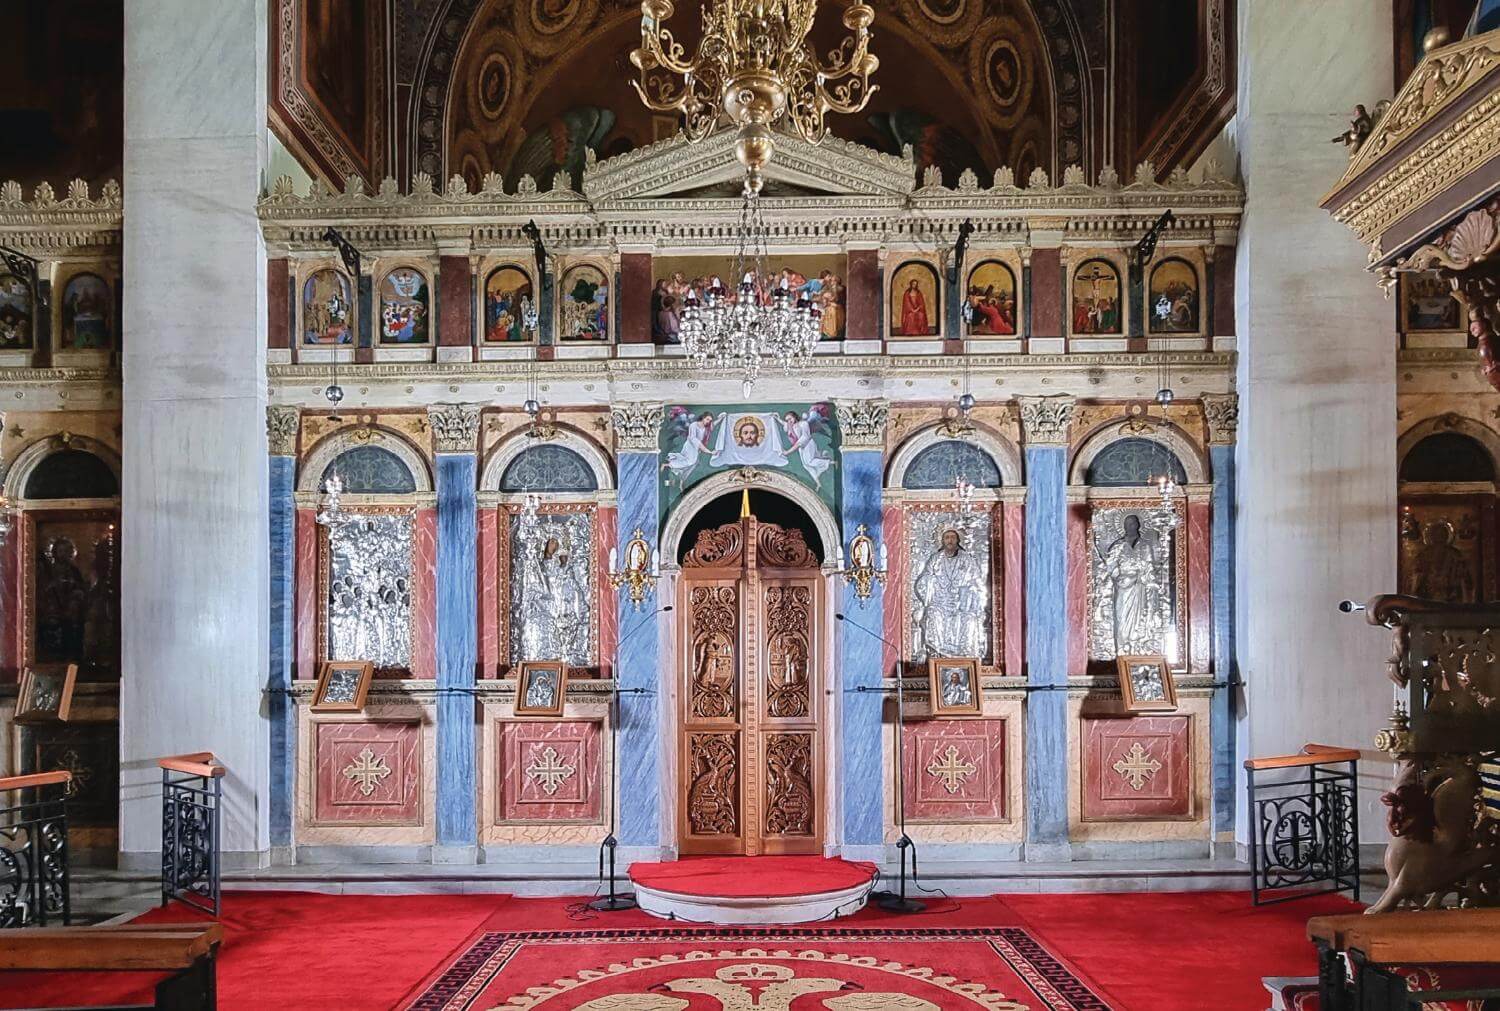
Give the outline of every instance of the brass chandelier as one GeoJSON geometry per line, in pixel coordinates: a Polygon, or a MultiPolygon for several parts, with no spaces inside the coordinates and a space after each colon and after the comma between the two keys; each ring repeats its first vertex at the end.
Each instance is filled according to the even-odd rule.
{"type": "Polygon", "coordinates": [[[631,60],[641,74],[633,84],[645,105],[654,111],[681,113],[689,141],[703,140],[723,116],[738,127],[736,155],[744,166],[746,194],[759,194],[774,147],[773,126],[786,117],[805,140],[818,144],[826,134],[825,115],[830,112],[845,114],[861,111],[877,88],[868,83],[880,62],[869,50],[874,9],[860,0],[849,0],[842,21],[849,33],[837,46],[820,56],[808,39],[816,18],[817,0],[705,0],[702,38],[691,60],[665,24],[675,12],[671,0],[642,0],[641,47],[632,52],[631,60]]]}

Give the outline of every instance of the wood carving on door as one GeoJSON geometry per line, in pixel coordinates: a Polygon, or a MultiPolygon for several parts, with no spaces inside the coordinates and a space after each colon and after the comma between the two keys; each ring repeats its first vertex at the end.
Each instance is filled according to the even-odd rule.
{"type": "Polygon", "coordinates": [[[800,532],[749,518],[701,533],[683,559],[679,609],[683,612],[679,704],[679,850],[683,854],[819,853],[822,847],[823,784],[819,746],[823,671],[820,656],[822,578],[818,559],[800,532]]]}

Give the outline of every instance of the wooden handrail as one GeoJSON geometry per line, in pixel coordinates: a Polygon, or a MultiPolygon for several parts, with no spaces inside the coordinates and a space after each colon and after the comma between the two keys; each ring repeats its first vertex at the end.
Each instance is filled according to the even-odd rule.
{"type": "Polygon", "coordinates": [[[1500,930],[1500,908],[1409,911],[1375,914],[1360,913],[1313,917],[1308,922],[1306,930],[1309,940],[1325,940],[1335,951],[1344,951],[1351,937],[1398,939],[1431,932],[1444,933],[1466,930],[1482,931],[1493,938],[1500,930]]]}
{"type": "Polygon", "coordinates": [[[58,784],[66,784],[72,780],[73,774],[67,770],[54,771],[7,777],[0,777],[0,791],[16,790],[58,784]]]}
{"type": "Polygon", "coordinates": [[[32,928],[7,932],[5,945],[0,946],[0,970],[57,970],[80,971],[129,970],[170,970],[187,968],[203,955],[211,954],[223,939],[223,927],[218,924],[185,924],[157,925],[144,929],[129,925],[100,928],[32,928]]]}
{"type": "Polygon", "coordinates": [[[202,777],[219,778],[225,776],[226,768],[216,760],[212,752],[198,752],[160,758],[157,761],[158,766],[163,769],[202,777]]]}
{"type": "Polygon", "coordinates": [[[1469,963],[1495,964],[1500,961],[1500,942],[1488,927],[1478,923],[1467,926],[1453,926],[1392,934],[1351,927],[1346,938],[1346,951],[1360,953],[1368,962],[1378,965],[1431,965],[1469,963]]]}
{"type": "Polygon", "coordinates": [[[1293,755],[1254,759],[1249,759],[1244,762],[1244,769],[1256,771],[1285,768],[1302,767],[1319,764],[1355,761],[1361,756],[1358,750],[1311,743],[1304,746],[1299,754],[1293,755]]]}

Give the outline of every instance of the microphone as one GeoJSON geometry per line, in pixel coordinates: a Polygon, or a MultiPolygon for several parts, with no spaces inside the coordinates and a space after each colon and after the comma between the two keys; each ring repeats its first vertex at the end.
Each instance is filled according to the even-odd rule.
{"type": "MultiPolygon", "coordinates": [[[[902,649],[883,635],[851,619],[845,614],[837,611],[834,616],[839,621],[847,624],[878,640],[891,648],[899,656],[902,649]]],[[[872,688],[865,686],[858,686],[855,691],[883,690],[878,688],[872,688]]]]}
{"type": "Polygon", "coordinates": [[[1338,610],[1343,613],[1349,613],[1366,610],[1366,606],[1358,603],[1351,599],[1345,599],[1338,604],[1338,610]]]}

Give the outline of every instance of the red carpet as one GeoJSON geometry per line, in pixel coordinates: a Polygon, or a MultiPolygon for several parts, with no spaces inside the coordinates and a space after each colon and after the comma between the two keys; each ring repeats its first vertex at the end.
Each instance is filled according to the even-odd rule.
{"type": "Polygon", "coordinates": [[[810,856],[777,856],[737,857],[696,857],[667,862],[636,862],[629,867],[629,879],[651,889],[685,895],[742,898],[770,898],[811,895],[859,887],[872,881],[877,871],[876,864],[810,856]]]}
{"type": "MultiPolygon", "coordinates": [[[[870,908],[831,927],[783,928],[778,943],[765,936],[713,943],[717,950],[755,947],[777,953],[740,960],[772,966],[755,979],[720,979],[724,959],[687,972],[677,965],[673,979],[704,979],[708,986],[771,985],[789,968],[797,979],[831,979],[879,992],[900,992],[901,972],[884,963],[961,977],[1010,996],[1004,1003],[1046,1011],[1034,988],[1076,977],[1098,1003],[1054,1005],[1138,1011],[1261,1011],[1267,1004],[1258,979],[1265,975],[1313,975],[1313,948],[1302,938],[1306,918],[1355,907],[1331,896],[1255,910],[1244,893],[1145,893],[1102,895],[1027,895],[939,900],[924,914],[898,918],[870,908]],[[834,956],[810,977],[811,950],[834,956]],[[852,958],[860,948],[874,951],[875,968],[852,958]]],[[[501,948],[475,948],[489,934],[508,934],[517,979],[577,979],[580,972],[609,969],[610,958],[686,954],[691,937],[716,932],[668,928],[640,911],[579,916],[573,899],[519,899],[496,895],[337,896],[284,892],[230,892],[225,897],[226,940],[219,964],[220,1006],[226,1010],[284,1008],[374,1011],[406,1006],[452,970],[488,964],[501,948]],[[552,938],[515,938],[526,932],[554,934],[552,938]]],[[[147,999],[151,979],[129,974],[0,974],[0,1007],[62,1006],[147,999]]],[[[678,994],[690,1011],[718,1011],[719,1005],[698,992],[678,994]]],[[[510,993],[491,982],[477,1008],[503,1006],[510,993]]],[[[202,918],[177,908],[147,914],[151,922],[188,921],[202,918]]],[[[795,1002],[793,1008],[841,1007],[837,995],[795,1002]]],[[[552,1001],[546,1011],[577,1006],[552,1001]]]]}

